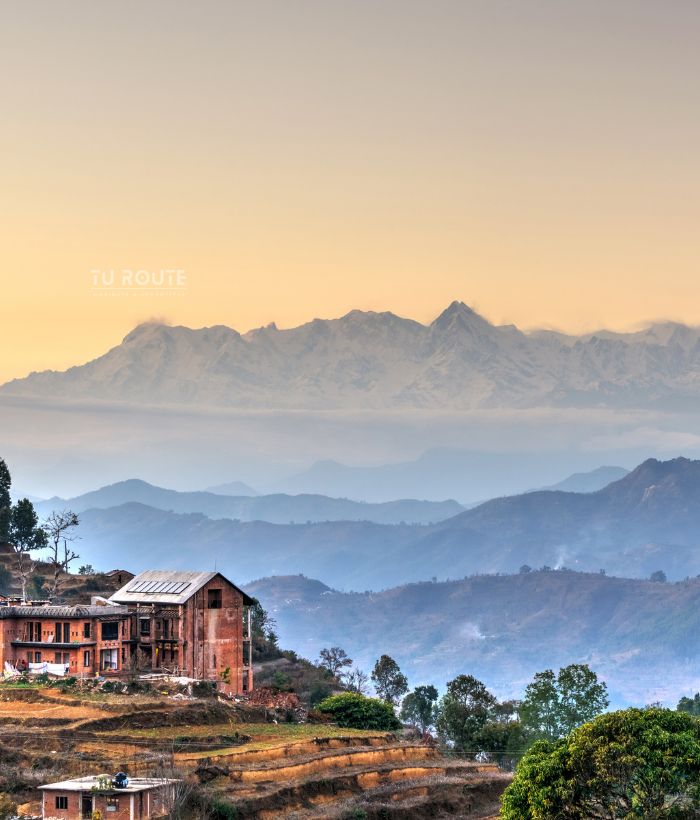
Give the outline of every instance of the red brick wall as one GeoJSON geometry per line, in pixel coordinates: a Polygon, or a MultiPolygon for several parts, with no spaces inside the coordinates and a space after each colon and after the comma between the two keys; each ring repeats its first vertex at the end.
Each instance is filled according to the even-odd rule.
{"type": "Polygon", "coordinates": [[[230,669],[230,683],[225,688],[234,693],[243,692],[243,595],[220,576],[216,576],[187,601],[182,622],[183,640],[187,642],[183,659],[188,675],[197,678],[216,680],[221,686],[225,685],[222,676],[226,669],[230,669]],[[221,608],[211,610],[208,605],[209,590],[221,589],[221,608]]]}

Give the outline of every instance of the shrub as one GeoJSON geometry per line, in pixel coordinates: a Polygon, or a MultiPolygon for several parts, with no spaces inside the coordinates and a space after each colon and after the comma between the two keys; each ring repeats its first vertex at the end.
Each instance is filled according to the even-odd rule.
{"type": "Polygon", "coordinates": [[[378,699],[366,697],[357,693],[343,693],[326,698],[317,707],[320,712],[330,714],[340,727],[389,731],[394,731],[400,729],[401,725],[394,713],[392,706],[384,701],[378,699]]]}

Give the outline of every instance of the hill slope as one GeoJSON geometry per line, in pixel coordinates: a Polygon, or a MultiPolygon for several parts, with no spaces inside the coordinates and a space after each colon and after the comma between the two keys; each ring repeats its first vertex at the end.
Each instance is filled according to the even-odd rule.
{"type": "Polygon", "coordinates": [[[227,518],[245,521],[264,521],[272,523],[305,523],[309,521],[373,521],[377,523],[429,523],[439,521],[458,514],[464,509],[456,501],[431,502],[408,499],[376,504],[359,502],[315,494],[290,495],[280,494],[257,496],[235,496],[205,492],[180,492],[155,486],[140,480],[132,479],[107,486],[70,499],[53,498],[37,504],[36,509],[42,516],[57,508],[69,508],[79,513],[89,509],[104,509],[129,503],[137,503],[177,513],[201,513],[213,519],[227,518]]]}
{"type": "Polygon", "coordinates": [[[149,565],[188,566],[194,553],[203,566],[217,566],[241,582],[269,574],[311,573],[342,589],[375,589],[428,578],[458,578],[478,572],[515,572],[523,565],[561,567],[640,577],[662,568],[674,580],[700,573],[700,461],[677,459],[666,462],[648,460],[622,479],[597,492],[581,494],[543,491],[493,500],[434,525],[384,525],[368,522],[332,522],[292,525],[210,519],[200,514],[177,514],[134,503],[102,510],[86,510],[81,517],[82,551],[97,567],[106,568],[119,564],[142,570],[149,565]]]}
{"type": "Polygon", "coordinates": [[[269,408],[400,408],[456,409],[555,406],[691,407],[700,393],[700,330],[672,323],[656,325],[638,333],[620,334],[605,331],[580,337],[544,332],[526,334],[512,326],[494,326],[461,302],[454,302],[428,326],[388,313],[353,311],[337,320],[317,320],[285,331],[272,325],[242,334],[224,325],[196,330],[150,323],[135,328],[121,343],[97,359],[61,373],[47,371],[9,382],[1,390],[7,394],[145,403],[269,408]]]}
{"type": "Polygon", "coordinates": [[[503,696],[519,696],[534,672],[575,662],[589,662],[607,681],[617,703],[647,703],[661,699],[674,706],[678,696],[696,691],[700,684],[700,647],[695,639],[700,623],[700,579],[670,585],[572,572],[551,571],[505,576],[478,576],[454,582],[412,584],[372,594],[344,594],[309,579],[297,577],[266,578],[247,585],[246,591],[260,599],[276,618],[282,643],[308,657],[316,657],[322,646],[341,645],[362,669],[369,670],[378,656],[386,652],[397,660],[414,685],[430,681],[441,686],[457,673],[475,674],[503,696]]]}

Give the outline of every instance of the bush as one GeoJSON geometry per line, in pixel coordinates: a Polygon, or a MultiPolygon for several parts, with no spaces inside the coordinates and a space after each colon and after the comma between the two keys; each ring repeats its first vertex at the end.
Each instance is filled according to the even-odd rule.
{"type": "Polygon", "coordinates": [[[385,731],[394,731],[401,728],[401,724],[395,715],[391,705],[378,699],[366,697],[357,693],[343,693],[326,698],[317,707],[318,711],[331,715],[340,727],[348,728],[367,729],[385,731]]]}
{"type": "Polygon", "coordinates": [[[685,713],[653,708],[627,710],[604,714],[576,729],[559,742],[538,741],[522,759],[517,768],[514,780],[504,794],[501,815],[506,820],[542,820],[555,817],[566,817],[572,820],[594,817],[683,818],[699,817],[700,812],[700,721],[685,713]]]}

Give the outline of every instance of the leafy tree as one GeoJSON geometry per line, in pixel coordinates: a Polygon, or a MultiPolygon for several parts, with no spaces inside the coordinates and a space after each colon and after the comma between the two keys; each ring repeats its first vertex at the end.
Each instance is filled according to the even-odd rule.
{"type": "Polygon", "coordinates": [[[319,665],[324,668],[334,677],[338,677],[341,670],[345,667],[351,666],[353,662],[344,649],[336,646],[329,648],[323,648],[319,654],[319,665]]]}
{"type": "Polygon", "coordinates": [[[531,741],[539,739],[558,740],[583,723],[590,720],[607,708],[609,702],[605,683],[599,682],[596,674],[586,664],[573,664],[559,670],[556,676],[551,669],[536,674],[534,680],[527,686],[524,698],[519,708],[519,713],[524,732],[531,741]]]}
{"type": "Polygon", "coordinates": [[[381,699],[393,705],[397,705],[402,696],[408,691],[408,682],[406,677],[401,671],[396,661],[387,655],[382,655],[376,663],[372,672],[371,677],[377,693],[381,699]]]}
{"type": "Polygon", "coordinates": [[[74,542],[77,536],[74,531],[79,525],[79,519],[77,514],[70,510],[64,510],[59,512],[53,511],[43,523],[43,528],[47,538],[47,546],[50,553],[50,563],[53,570],[49,595],[52,600],[58,595],[61,577],[61,573],[68,573],[70,565],[73,561],[77,560],[80,556],[69,548],[68,544],[74,542]]]}
{"type": "Polygon", "coordinates": [[[402,727],[396,716],[390,703],[374,698],[365,697],[357,693],[347,692],[329,697],[318,704],[317,709],[322,712],[332,716],[339,726],[346,728],[368,729],[383,731],[396,731],[402,727]]]}
{"type": "Polygon", "coordinates": [[[525,564],[520,567],[519,572],[521,574],[526,574],[531,573],[532,569],[529,565],[525,564]]]}
{"type": "Polygon", "coordinates": [[[276,622],[262,606],[257,599],[253,599],[253,604],[250,605],[251,621],[251,636],[253,651],[253,657],[255,661],[261,661],[279,657],[280,651],[277,643],[278,637],[275,631],[276,622]]]}
{"type": "Polygon", "coordinates": [[[651,573],[649,580],[653,582],[660,583],[667,583],[667,576],[663,570],[658,570],[651,573]]]}
{"type": "Polygon", "coordinates": [[[44,548],[47,544],[46,534],[38,525],[38,519],[32,503],[27,499],[21,499],[12,507],[10,521],[9,538],[15,557],[15,562],[17,573],[20,579],[22,598],[26,598],[27,583],[33,571],[33,563],[30,556],[31,551],[44,548]]]}
{"type": "Polygon", "coordinates": [[[344,681],[346,686],[349,691],[365,695],[369,694],[369,675],[359,668],[355,668],[345,675],[344,681]]]}
{"type": "Polygon", "coordinates": [[[11,498],[10,494],[11,486],[11,475],[4,460],[0,459],[0,542],[5,542],[9,541],[9,537],[11,514],[11,498]]]}
{"type": "Polygon", "coordinates": [[[94,567],[90,564],[81,565],[78,569],[78,575],[91,575],[95,574],[94,567]]]}
{"type": "Polygon", "coordinates": [[[679,711],[685,712],[696,717],[700,717],[700,693],[696,693],[693,698],[685,697],[681,698],[676,708],[679,711]]]}
{"type": "Polygon", "coordinates": [[[525,739],[523,729],[518,717],[518,701],[506,701],[496,705],[492,718],[484,724],[480,736],[477,740],[480,750],[486,752],[504,768],[513,769],[525,744],[525,739]]]}
{"type": "Polygon", "coordinates": [[[470,754],[475,754],[482,749],[482,736],[485,726],[496,717],[498,704],[495,696],[489,692],[483,683],[471,675],[460,675],[447,683],[447,690],[440,702],[437,713],[436,726],[441,737],[460,751],[470,754]]]}
{"type": "Polygon", "coordinates": [[[435,705],[438,699],[438,691],[433,685],[423,685],[417,687],[404,698],[400,715],[402,721],[419,727],[424,734],[435,722],[435,705]]]}
{"type": "Polygon", "coordinates": [[[555,742],[542,740],[535,743],[518,765],[514,780],[503,795],[501,817],[505,820],[548,820],[553,817],[580,820],[591,818],[696,818],[700,813],[700,722],[686,713],[660,709],[630,709],[602,715],[576,729],[565,738],[555,742]]]}

